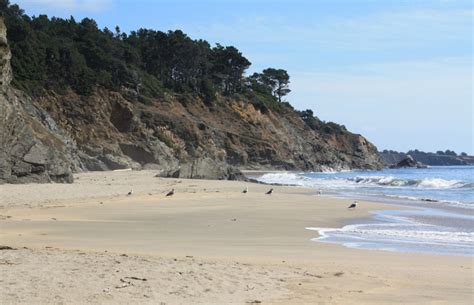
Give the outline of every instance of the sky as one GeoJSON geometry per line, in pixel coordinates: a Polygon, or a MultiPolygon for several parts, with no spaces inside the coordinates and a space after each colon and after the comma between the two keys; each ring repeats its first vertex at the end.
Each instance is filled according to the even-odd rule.
{"type": "Polygon", "coordinates": [[[332,121],[345,125],[350,131],[364,135],[381,150],[390,149],[401,151],[416,149],[427,151],[450,150],[474,154],[473,133],[473,91],[472,76],[473,8],[470,0],[285,0],[243,0],[239,1],[221,0],[40,0],[10,0],[20,5],[29,15],[43,14],[67,18],[72,15],[78,20],[87,17],[95,19],[100,28],[114,29],[117,24],[123,32],[144,28],[166,31],[180,29],[195,39],[204,39],[213,44],[234,45],[253,63],[248,74],[270,67],[286,69],[290,75],[292,92],[286,98],[296,109],[312,109],[317,117],[325,121],[332,121]]]}

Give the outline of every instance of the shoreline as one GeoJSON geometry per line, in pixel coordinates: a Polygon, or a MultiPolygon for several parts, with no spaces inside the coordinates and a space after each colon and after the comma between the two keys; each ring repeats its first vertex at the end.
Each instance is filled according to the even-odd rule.
{"type": "Polygon", "coordinates": [[[313,226],[338,228],[351,221],[370,218],[370,210],[394,210],[390,205],[365,202],[355,211],[347,211],[347,200],[313,196],[314,190],[276,185],[274,195],[264,195],[271,186],[235,181],[217,181],[155,178],[152,171],[127,172],[80,173],[74,185],[0,185],[1,245],[12,246],[19,250],[0,250],[0,269],[4,283],[1,293],[6,304],[69,303],[117,304],[135,302],[150,304],[164,302],[168,304],[222,303],[243,304],[258,301],[268,304],[311,304],[318,303],[345,304],[349,303],[378,304],[402,303],[409,304],[469,304],[472,290],[472,258],[353,249],[340,245],[311,241],[318,233],[304,229],[313,226]],[[171,199],[163,195],[173,187],[176,193],[171,199]],[[245,186],[249,187],[249,194],[241,194],[245,186]],[[125,277],[147,278],[146,282],[125,277]],[[134,195],[126,196],[132,187],[134,195]]]}

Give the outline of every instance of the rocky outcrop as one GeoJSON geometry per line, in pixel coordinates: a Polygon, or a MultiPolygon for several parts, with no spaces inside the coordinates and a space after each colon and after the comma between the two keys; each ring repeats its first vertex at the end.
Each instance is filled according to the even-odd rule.
{"type": "Polygon", "coordinates": [[[406,155],[408,156],[396,164],[395,165],[391,165],[390,168],[427,168],[427,165],[415,160],[411,155],[406,155]]]}
{"type": "Polygon", "coordinates": [[[0,17],[0,69],[1,73],[0,80],[0,183],[52,182],[73,182],[72,170],[74,166],[71,155],[74,147],[74,142],[62,133],[48,113],[34,106],[32,100],[20,91],[15,90],[10,87],[10,82],[12,78],[10,63],[11,54],[7,42],[5,25],[0,17]]]}

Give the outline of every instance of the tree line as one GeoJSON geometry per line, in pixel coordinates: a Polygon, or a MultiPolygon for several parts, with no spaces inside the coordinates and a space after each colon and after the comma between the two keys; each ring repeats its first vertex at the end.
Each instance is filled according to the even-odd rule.
{"type": "Polygon", "coordinates": [[[44,89],[61,90],[71,89],[80,94],[89,95],[95,87],[102,87],[114,90],[130,90],[138,96],[158,97],[167,90],[176,93],[192,93],[203,97],[205,101],[212,102],[218,93],[229,97],[235,94],[243,94],[266,103],[281,103],[289,91],[290,78],[286,70],[269,68],[249,76],[244,75],[251,63],[236,47],[217,44],[213,46],[203,39],[192,39],[180,30],[164,32],[148,29],[141,29],[124,34],[118,26],[112,30],[107,28],[99,29],[97,23],[89,17],[77,22],[73,17],[65,19],[42,15],[30,17],[17,5],[11,3],[7,0],[0,0],[0,10],[7,26],[8,39],[13,56],[11,61],[14,74],[13,85],[32,94],[40,94],[44,89]]]}

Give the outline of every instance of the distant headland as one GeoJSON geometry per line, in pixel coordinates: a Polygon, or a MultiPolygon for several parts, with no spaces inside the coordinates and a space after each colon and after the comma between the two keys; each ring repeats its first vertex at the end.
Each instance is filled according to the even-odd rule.
{"type": "Polygon", "coordinates": [[[424,152],[416,149],[414,150],[410,150],[406,152],[400,152],[392,150],[384,150],[379,153],[383,161],[388,165],[396,164],[409,155],[413,157],[416,160],[424,164],[434,166],[446,166],[469,165],[474,165],[474,156],[470,156],[466,153],[462,152],[458,154],[451,150],[440,151],[434,152],[424,152]]]}

